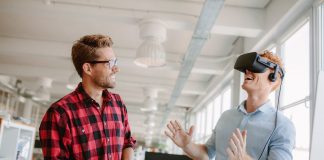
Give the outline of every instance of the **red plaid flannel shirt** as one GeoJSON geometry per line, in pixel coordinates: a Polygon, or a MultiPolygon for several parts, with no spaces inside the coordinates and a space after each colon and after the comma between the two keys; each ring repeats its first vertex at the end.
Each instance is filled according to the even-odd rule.
{"type": "Polygon", "coordinates": [[[132,138],[126,108],[123,102],[118,94],[113,94],[104,89],[103,96],[103,102],[102,107],[98,108],[99,105],[85,92],[81,82],[77,89],[53,104],[48,110],[42,120],[39,130],[40,137],[44,159],[75,159],[79,160],[83,159],[90,160],[117,160],[121,159],[122,150],[125,148],[130,147],[134,148],[136,141],[132,138]]]}

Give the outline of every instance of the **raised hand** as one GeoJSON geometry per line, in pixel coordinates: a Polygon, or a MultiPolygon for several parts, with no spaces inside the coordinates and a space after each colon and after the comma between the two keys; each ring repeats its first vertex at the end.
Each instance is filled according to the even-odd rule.
{"type": "Polygon", "coordinates": [[[169,137],[178,147],[183,148],[185,147],[191,142],[194,129],[194,127],[192,126],[190,127],[189,132],[186,132],[179,123],[179,122],[175,120],[176,121],[170,121],[167,125],[168,131],[165,131],[165,135],[169,137]]]}
{"type": "Polygon", "coordinates": [[[237,130],[233,132],[231,137],[229,141],[229,146],[226,151],[227,151],[228,156],[228,160],[252,160],[252,158],[247,154],[246,149],[246,142],[247,132],[245,129],[242,133],[239,129],[235,129],[237,130]]]}

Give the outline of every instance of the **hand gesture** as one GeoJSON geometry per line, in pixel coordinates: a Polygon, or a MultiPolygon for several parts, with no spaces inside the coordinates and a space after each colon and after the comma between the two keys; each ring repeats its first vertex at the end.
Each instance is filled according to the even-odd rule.
{"type": "Polygon", "coordinates": [[[191,142],[194,129],[194,127],[192,126],[190,127],[189,132],[184,131],[182,127],[179,123],[179,122],[175,120],[176,121],[169,121],[171,122],[167,124],[167,129],[168,127],[169,131],[165,131],[165,135],[169,137],[178,147],[183,148],[185,147],[191,142]]]}
{"type": "Polygon", "coordinates": [[[226,151],[227,151],[228,157],[229,160],[252,160],[252,159],[246,152],[246,143],[247,131],[245,130],[241,133],[242,132],[238,129],[235,129],[237,130],[233,132],[231,137],[229,141],[229,146],[226,151]]]}

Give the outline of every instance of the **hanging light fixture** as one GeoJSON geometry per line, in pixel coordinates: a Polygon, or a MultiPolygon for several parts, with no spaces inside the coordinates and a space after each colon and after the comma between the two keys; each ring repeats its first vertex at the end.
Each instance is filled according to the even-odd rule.
{"type": "Polygon", "coordinates": [[[164,66],[166,62],[166,58],[164,49],[161,43],[165,41],[166,37],[166,28],[163,22],[159,20],[155,19],[146,19],[141,21],[139,25],[140,33],[140,37],[144,40],[137,50],[136,54],[136,58],[134,61],[135,64],[141,67],[147,68],[154,67],[159,67],[164,66]]]}
{"type": "Polygon", "coordinates": [[[146,127],[149,127],[150,128],[155,126],[155,114],[156,113],[152,112],[148,114],[147,113],[145,120],[144,119],[144,124],[148,126],[146,127]]]}
{"type": "Polygon", "coordinates": [[[145,99],[143,103],[144,108],[140,108],[141,111],[146,112],[153,112],[158,110],[158,104],[157,100],[158,94],[158,89],[149,87],[143,89],[143,93],[145,97],[145,99]]]}
{"type": "Polygon", "coordinates": [[[35,90],[35,93],[33,97],[34,100],[47,102],[50,101],[50,93],[49,88],[53,87],[52,86],[52,79],[45,77],[43,77],[38,80],[39,87],[35,90]]]}

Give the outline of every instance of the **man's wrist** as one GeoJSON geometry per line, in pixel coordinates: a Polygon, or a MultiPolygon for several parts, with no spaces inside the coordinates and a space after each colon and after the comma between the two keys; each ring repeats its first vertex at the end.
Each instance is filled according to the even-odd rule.
{"type": "Polygon", "coordinates": [[[247,160],[253,160],[252,156],[251,158],[246,152],[245,157],[244,159],[247,160]]]}

